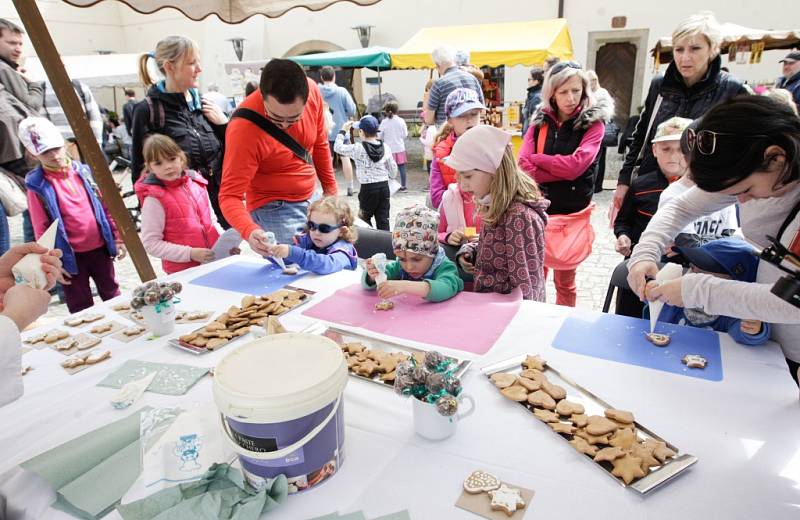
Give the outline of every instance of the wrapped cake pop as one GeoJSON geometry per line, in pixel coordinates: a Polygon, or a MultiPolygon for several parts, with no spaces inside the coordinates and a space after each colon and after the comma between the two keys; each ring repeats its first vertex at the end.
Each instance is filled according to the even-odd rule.
{"type": "Polygon", "coordinates": [[[458,400],[454,397],[450,395],[444,395],[437,400],[436,403],[437,410],[440,415],[448,417],[455,415],[457,411],[458,407],[458,400]]]}
{"type": "Polygon", "coordinates": [[[394,387],[395,392],[402,396],[411,396],[424,402],[434,405],[439,413],[444,416],[451,416],[456,413],[458,406],[458,396],[462,390],[461,381],[453,374],[457,368],[453,359],[443,355],[438,352],[432,351],[426,353],[421,362],[413,356],[409,361],[401,362],[396,368],[394,387]]]}

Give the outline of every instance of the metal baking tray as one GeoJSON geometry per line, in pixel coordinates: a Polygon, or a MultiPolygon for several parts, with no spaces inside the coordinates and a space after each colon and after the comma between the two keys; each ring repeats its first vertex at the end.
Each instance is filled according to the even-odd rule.
{"type": "MultiPolygon", "coordinates": [[[[182,341],[178,338],[170,339],[167,343],[173,347],[197,355],[203,355],[223,349],[234,343],[246,338],[252,338],[251,333],[248,333],[231,339],[226,343],[217,349],[213,350],[209,350],[203,347],[198,347],[182,341]]],[[[310,290],[288,285],[281,289],[305,293],[308,297],[303,300],[300,304],[280,314],[274,314],[271,316],[281,316],[301,307],[310,302],[315,292],[310,290]]],[[[187,334],[203,330],[214,318],[212,319],[187,334]]]]}
{"type": "MultiPolygon", "coordinates": [[[[607,462],[596,462],[588,455],[583,456],[590,461],[620,485],[634,490],[641,494],[649,493],[682,473],[698,461],[697,457],[687,453],[683,453],[675,446],[636,421],[634,424],[638,433],[638,437],[643,440],[651,439],[664,442],[671,450],[675,451],[677,455],[643,477],[628,484],[611,474],[612,465],[607,462]]],[[[548,363],[543,371],[550,382],[564,387],[567,392],[567,397],[570,401],[582,404],[586,410],[587,415],[604,415],[604,410],[613,406],[578,384],[548,363]]],[[[522,355],[484,367],[480,370],[487,378],[496,373],[502,372],[516,375],[523,370],[521,364],[528,356],[522,355]]],[[[533,407],[526,402],[518,402],[519,405],[533,415],[533,407]]],[[[554,435],[566,440],[568,439],[553,430],[554,435]]],[[[541,422],[537,417],[536,422],[541,422]]],[[[493,382],[489,381],[494,387],[493,382]]]]}
{"type": "MultiPolygon", "coordinates": [[[[331,339],[340,345],[346,343],[358,342],[362,344],[367,348],[371,350],[381,350],[388,353],[397,352],[401,352],[411,355],[415,353],[424,353],[428,351],[353,332],[322,324],[316,327],[305,330],[310,333],[322,335],[331,339]]],[[[450,356],[445,356],[455,361],[457,369],[453,372],[456,377],[461,378],[465,372],[469,369],[472,364],[472,360],[463,360],[450,356]]],[[[382,381],[378,375],[371,378],[348,371],[350,376],[359,379],[377,384],[385,388],[393,389],[393,383],[382,381]]]]}

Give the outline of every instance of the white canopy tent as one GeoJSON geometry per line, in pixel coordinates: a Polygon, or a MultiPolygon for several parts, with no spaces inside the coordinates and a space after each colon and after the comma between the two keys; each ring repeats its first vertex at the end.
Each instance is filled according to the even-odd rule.
{"type": "MultiPolygon", "coordinates": [[[[138,60],[141,53],[131,54],[83,55],[69,56],[62,56],[62,61],[70,78],[80,80],[87,84],[90,88],[141,86],[138,77],[138,60]]],[[[25,67],[30,78],[37,81],[42,81],[47,79],[44,68],[38,58],[32,57],[25,62],[25,67]]]]}

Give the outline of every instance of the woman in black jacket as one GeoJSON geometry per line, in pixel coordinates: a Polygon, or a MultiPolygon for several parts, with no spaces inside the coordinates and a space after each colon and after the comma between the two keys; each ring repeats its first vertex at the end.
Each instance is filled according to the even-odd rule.
{"type": "Polygon", "coordinates": [[[612,208],[619,208],[629,187],[633,170],[642,151],[640,170],[644,172],[654,171],[657,166],[651,147],[652,138],[659,124],[675,116],[692,119],[697,119],[718,104],[737,95],[750,93],[749,89],[736,79],[721,70],[720,46],[721,36],[719,25],[711,13],[701,13],[690,17],[679,25],[672,34],[673,58],[664,75],[657,75],[651,82],[646,102],[620,173],[612,208]]]}
{"type": "Polygon", "coordinates": [[[189,168],[200,172],[208,182],[208,190],[212,206],[220,223],[226,230],[229,226],[218,206],[218,193],[221,180],[225,133],[227,118],[214,103],[200,97],[198,88],[201,70],[199,49],[191,39],[183,36],[170,36],[158,42],[155,52],[142,55],[139,62],[140,79],[149,89],[145,98],[134,110],[132,130],[131,168],[134,184],[145,168],[142,153],[143,145],[147,136],[153,133],[163,134],[173,139],[186,154],[189,168]],[[148,61],[152,58],[164,79],[156,82],[151,78],[148,68],[148,61]]]}

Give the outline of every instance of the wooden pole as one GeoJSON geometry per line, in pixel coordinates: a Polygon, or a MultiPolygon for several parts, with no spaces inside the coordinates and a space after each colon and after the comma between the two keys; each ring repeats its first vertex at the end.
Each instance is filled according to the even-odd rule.
{"type": "Polygon", "coordinates": [[[123,241],[142,281],[152,280],[156,277],[153,269],[111,173],[90,126],[89,122],[68,76],[48,29],[34,0],[13,0],[14,4],[67,118],[81,149],[84,158],[90,167],[102,193],[103,200],[115,221],[123,241]]]}

